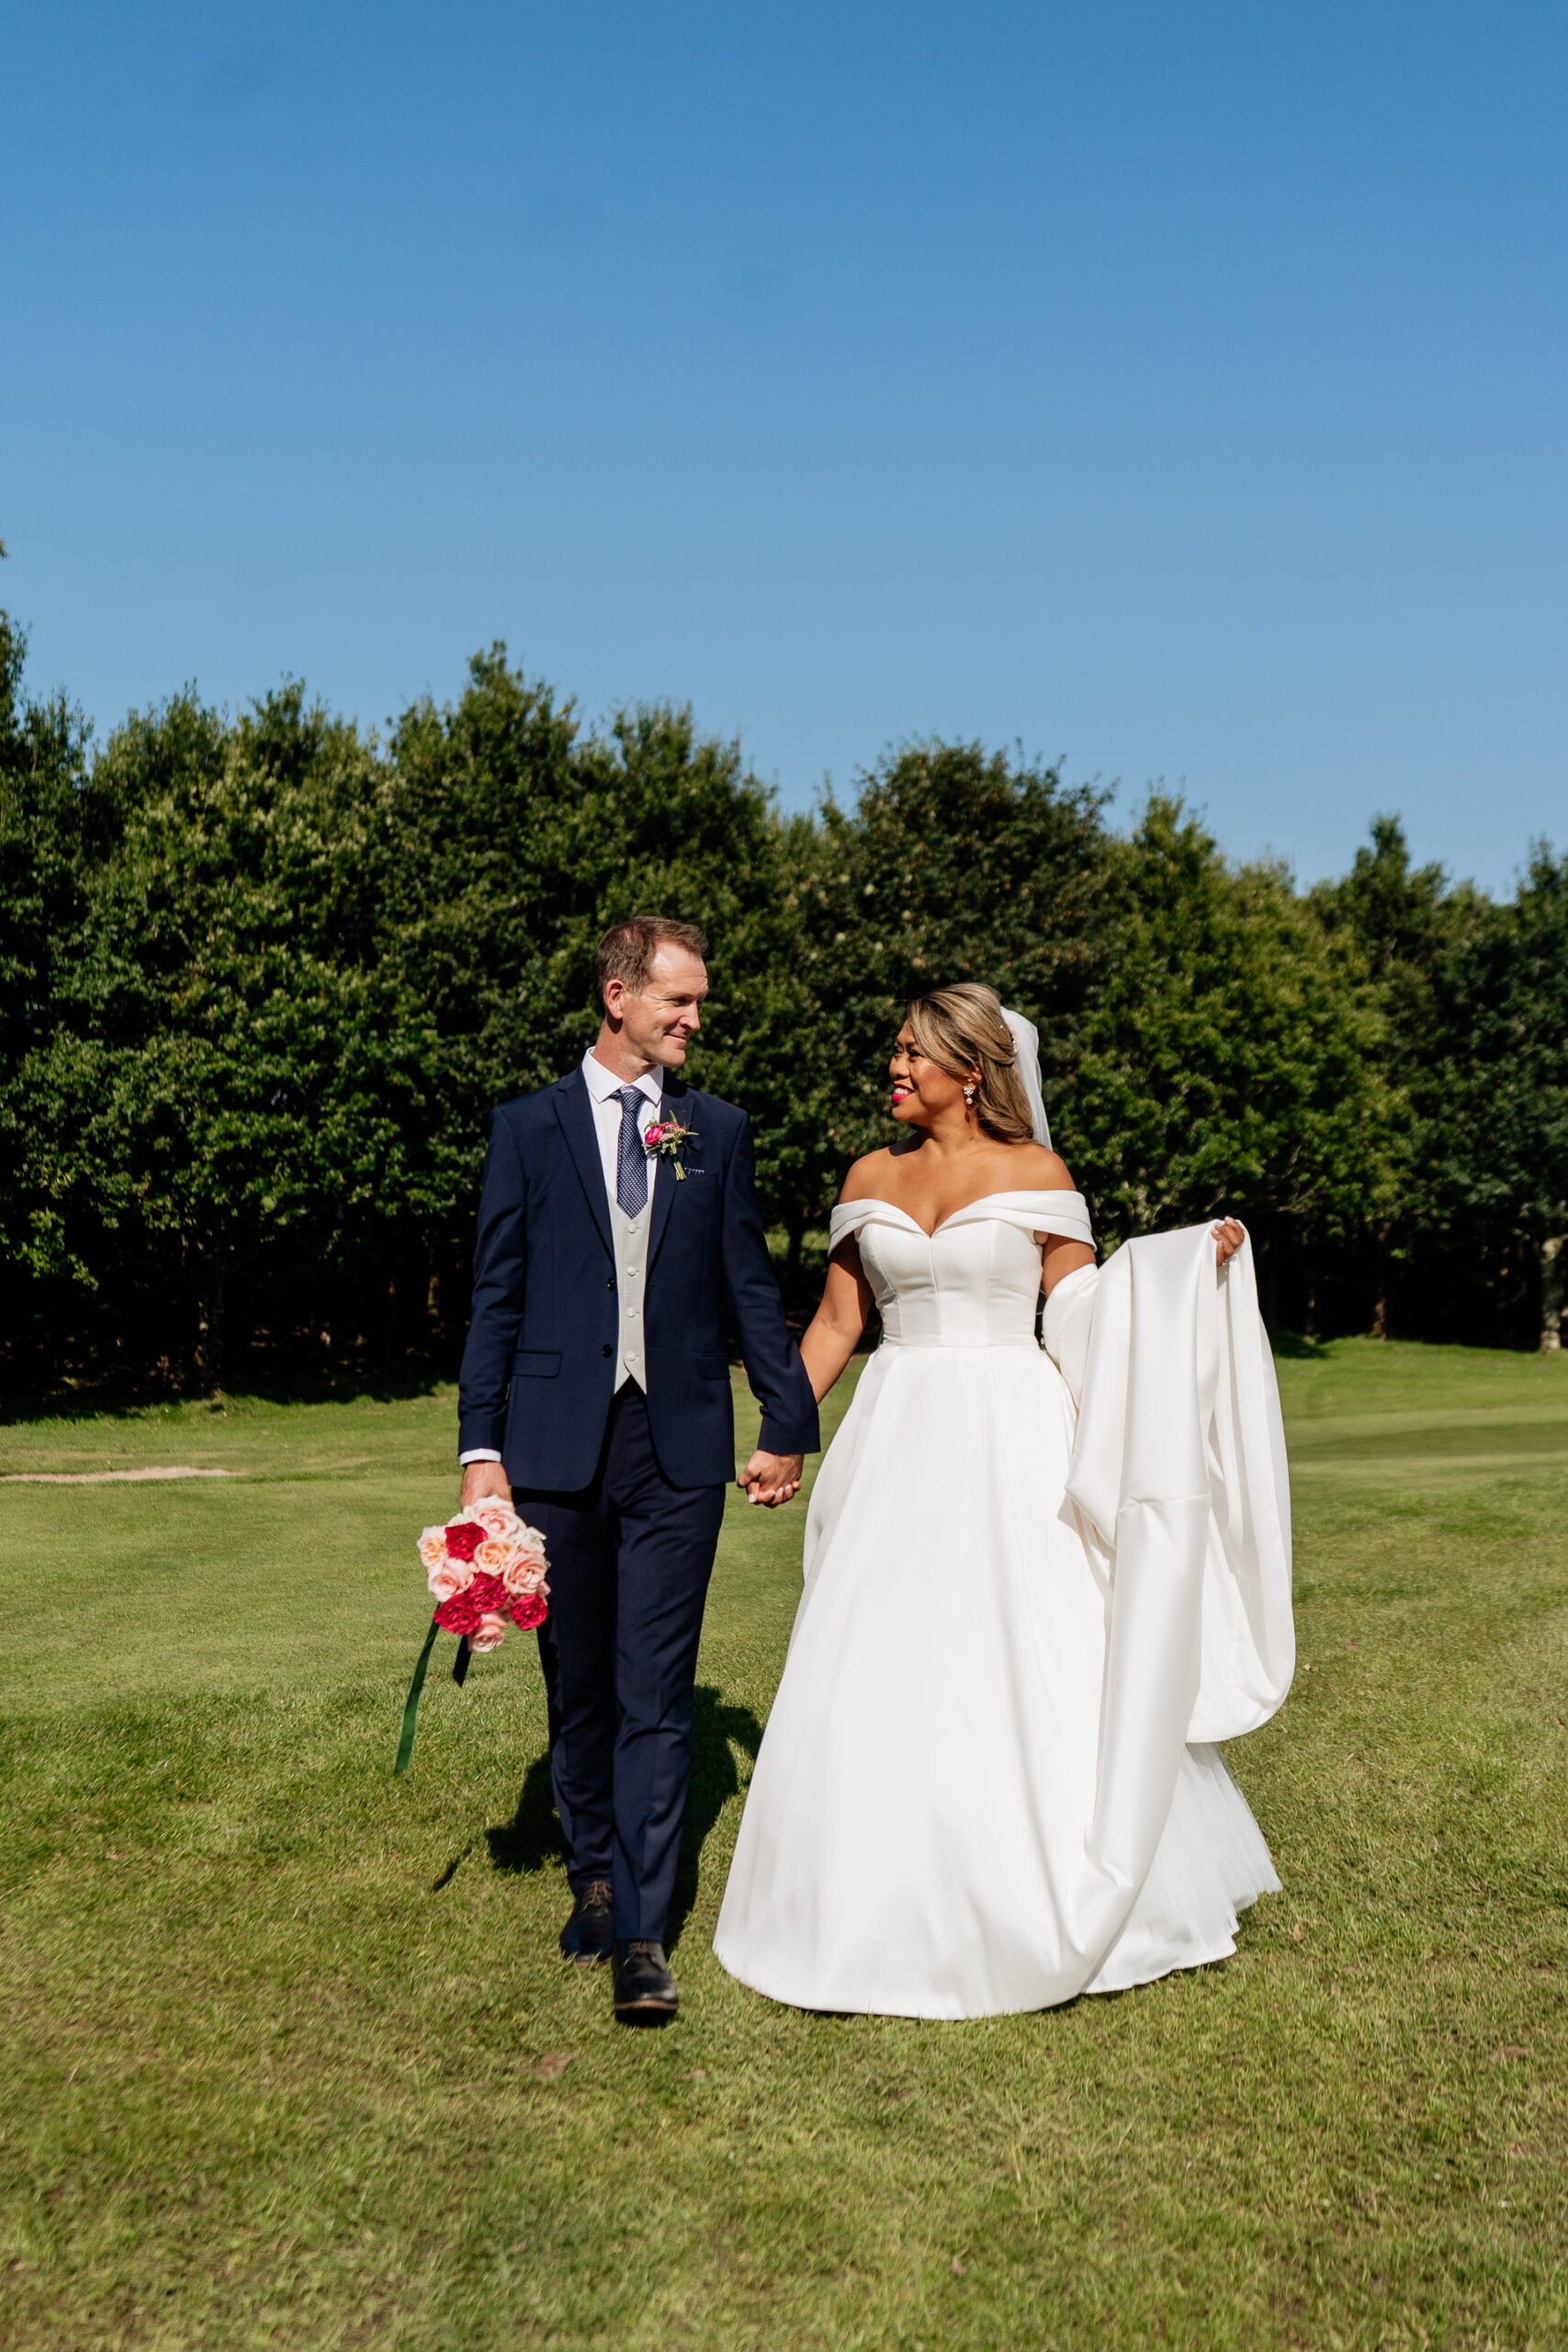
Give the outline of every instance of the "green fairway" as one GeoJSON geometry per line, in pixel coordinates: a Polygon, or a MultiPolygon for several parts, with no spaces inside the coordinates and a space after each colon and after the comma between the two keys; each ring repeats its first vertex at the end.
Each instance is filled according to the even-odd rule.
{"type": "Polygon", "coordinates": [[[1054,2013],[960,2026],[801,2015],[773,2007],[725,1977],[708,1949],[747,1777],[781,1666],[797,1591],[802,1506],[770,1515],[731,1500],[699,1672],[696,1776],[672,1939],[684,2011],[664,2034],[617,2030],[604,1972],[565,1969],[554,1949],[568,1894],[547,1788],[543,1699],[532,1638],[517,1635],[455,1690],[442,1637],[409,1776],[389,1777],[406,1679],[427,1620],[412,1537],[455,1498],[453,1399],[187,1408],[0,1430],[0,1471],[69,1473],[174,1464],[235,1475],[178,1483],[13,1484],[1,1488],[5,2089],[0,2107],[0,2346],[95,2346],[723,2347],[1359,2346],[1559,2346],[1568,2342],[1567,2183],[1568,1362],[1347,1341],[1281,1361],[1295,1486],[1301,1674],[1281,1714],[1229,1757],[1275,1853],[1285,1891],[1248,1914],[1232,1962],[1054,2013]]]}

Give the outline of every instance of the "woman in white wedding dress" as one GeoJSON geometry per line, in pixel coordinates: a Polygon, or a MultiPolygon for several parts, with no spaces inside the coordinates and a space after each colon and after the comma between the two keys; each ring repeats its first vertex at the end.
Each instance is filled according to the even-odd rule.
{"type": "Polygon", "coordinates": [[[1238,1910],[1278,1884],[1264,1840],[1210,1737],[1264,1720],[1290,1681],[1288,1515],[1271,1373],[1259,1362],[1249,1253],[1235,1224],[1126,1248],[1114,1302],[1100,1301],[1088,1209],[1047,1141],[1033,1031],[986,989],[965,984],[913,1004],[890,1064],[898,1142],[854,1164],[832,1217],[829,1279],[801,1351],[819,1399],[846,1369],[874,1300],[884,1333],[816,1481],[805,1536],[805,1585],[785,1668],[753,1776],[714,1946],[728,1971],[762,1994],[800,2007],[952,2018],[1027,2010],[1143,1982],[1232,1953],[1238,1910]],[[1251,1319],[1228,1320],[1215,1268],[1239,1250],[1251,1319]],[[1089,1382],[1085,1432],[1094,1457],[1074,1467],[1079,1395],[1089,1382]],[[1045,1349],[1034,1333],[1043,1287],[1045,1349]]]}

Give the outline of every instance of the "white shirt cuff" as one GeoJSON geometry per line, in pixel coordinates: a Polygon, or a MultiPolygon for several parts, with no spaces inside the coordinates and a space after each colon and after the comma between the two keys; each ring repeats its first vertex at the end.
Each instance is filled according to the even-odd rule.
{"type": "Polygon", "coordinates": [[[491,1449],[479,1448],[460,1452],[458,1458],[461,1466],[475,1462],[490,1462],[500,1463],[502,1459],[501,1453],[491,1449]]]}

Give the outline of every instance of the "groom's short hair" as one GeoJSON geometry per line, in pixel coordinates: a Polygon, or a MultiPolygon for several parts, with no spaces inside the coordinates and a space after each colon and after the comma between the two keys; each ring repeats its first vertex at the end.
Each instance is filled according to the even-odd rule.
{"type": "Polygon", "coordinates": [[[693,924],[659,918],[640,917],[613,927],[600,940],[593,954],[593,983],[596,1001],[603,1006],[606,984],[618,978],[632,996],[645,993],[653,959],[660,944],[677,946],[705,961],[709,945],[704,931],[693,924]]]}

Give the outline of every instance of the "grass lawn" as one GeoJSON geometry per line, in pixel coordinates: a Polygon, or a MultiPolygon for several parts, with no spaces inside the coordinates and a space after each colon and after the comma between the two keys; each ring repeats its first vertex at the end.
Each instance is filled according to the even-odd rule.
{"type": "Polygon", "coordinates": [[[698,1762],[673,1940],[685,2011],[662,2035],[615,2029],[605,1973],[565,1969],[554,1948],[568,1896],[544,1772],[544,1710],[532,1641],[516,1635],[458,1690],[433,1675],[412,1773],[389,1777],[404,1686],[425,1620],[411,1537],[453,1497],[451,1398],[289,1408],[245,1403],[0,1430],[0,1471],[177,1464],[243,1474],[181,1484],[8,1485],[0,1490],[4,2078],[0,2095],[0,2344],[10,2346],[745,2347],[1343,2346],[1564,2346],[1568,1743],[1568,1362],[1344,1341],[1280,1363],[1294,1464],[1302,1671],[1285,1709],[1230,1758],[1274,1849],[1286,1890],[1248,1915],[1231,1963],[1054,2013],[961,2026],[805,2016],[773,2007],[724,1977],[708,1948],[747,1776],[779,1670],[796,1595],[801,1512],[730,1511],[699,1671],[698,1762]]]}

